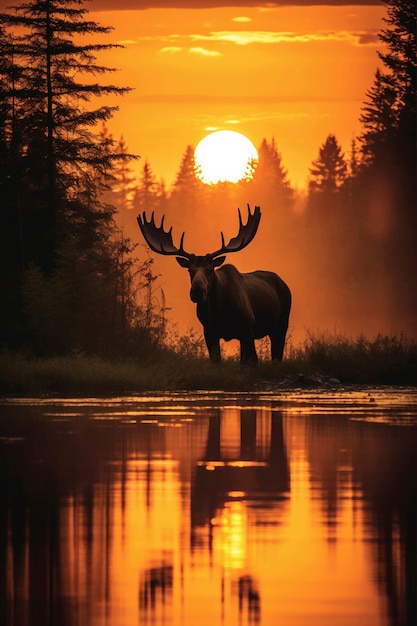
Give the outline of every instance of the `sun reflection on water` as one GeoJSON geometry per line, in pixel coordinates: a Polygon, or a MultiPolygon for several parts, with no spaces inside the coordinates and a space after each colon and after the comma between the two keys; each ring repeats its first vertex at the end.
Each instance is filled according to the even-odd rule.
{"type": "Polygon", "coordinates": [[[171,626],[275,626],[280,623],[290,626],[405,626],[415,617],[411,574],[416,568],[410,552],[416,544],[416,526],[411,515],[417,508],[417,413],[403,392],[389,404],[387,392],[376,393],[369,412],[365,411],[366,393],[348,394],[335,405],[326,396],[315,397],[308,413],[308,394],[293,399],[271,395],[268,402],[247,395],[225,397],[204,395],[200,406],[195,396],[146,398],[92,400],[0,403],[0,466],[2,485],[0,496],[0,622],[6,626],[132,626],[136,625],[171,626]],[[406,413],[410,422],[396,429],[406,413]]]}

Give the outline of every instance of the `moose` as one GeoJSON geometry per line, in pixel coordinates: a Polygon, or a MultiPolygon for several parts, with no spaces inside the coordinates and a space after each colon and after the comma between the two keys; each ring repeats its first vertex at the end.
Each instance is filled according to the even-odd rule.
{"type": "Polygon", "coordinates": [[[258,362],[254,340],[269,336],[271,344],[271,359],[282,360],[283,352],[291,305],[291,293],[285,282],[276,274],[270,271],[259,270],[242,274],[234,265],[228,264],[223,265],[227,254],[242,250],[252,241],[256,234],[261,216],[260,207],[256,206],[252,213],[248,203],[248,217],[245,225],[239,208],[239,233],[226,244],[221,231],[221,247],[214,252],[201,256],[186,252],[183,246],[185,232],[181,236],[179,249],[174,245],[172,237],[172,226],[167,232],[164,228],[164,215],[159,226],[156,226],[154,212],[148,221],[146,212],[137,217],[140,229],[149,247],[155,252],[162,255],[174,255],[180,266],[188,269],[191,283],[190,298],[197,306],[197,316],[204,329],[204,335],[210,359],[215,362],[220,361],[220,339],[228,340],[235,339],[240,341],[240,362],[258,362]]]}

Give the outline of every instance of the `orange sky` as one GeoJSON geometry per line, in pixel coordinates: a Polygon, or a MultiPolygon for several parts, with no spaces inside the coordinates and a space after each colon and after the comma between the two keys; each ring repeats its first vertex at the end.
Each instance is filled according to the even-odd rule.
{"type": "Polygon", "coordinates": [[[376,51],[382,47],[376,35],[382,27],[385,8],[381,5],[297,6],[269,7],[253,6],[261,3],[242,0],[238,3],[252,6],[201,8],[213,4],[233,4],[233,2],[208,2],[123,0],[117,4],[121,10],[96,10],[116,4],[105,0],[93,0],[85,5],[91,12],[90,17],[103,25],[112,25],[115,29],[106,42],[125,44],[125,48],[101,56],[99,61],[121,70],[106,81],[135,88],[131,93],[117,100],[120,110],[109,125],[116,138],[123,134],[130,151],[143,157],[137,167],[147,159],[157,177],[171,184],[178,170],[183,153],[188,143],[194,146],[212,129],[230,129],[242,132],[258,147],[264,137],[275,138],[291,182],[300,187],[305,186],[309,167],[329,133],[333,133],[348,154],[352,136],[360,130],[358,120],[365,93],[372,85],[374,72],[380,63],[376,51]],[[128,6],[142,7],[147,5],[166,7],[130,10],[128,6]],[[199,8],[164,8],[178,4],[199,8]]]}

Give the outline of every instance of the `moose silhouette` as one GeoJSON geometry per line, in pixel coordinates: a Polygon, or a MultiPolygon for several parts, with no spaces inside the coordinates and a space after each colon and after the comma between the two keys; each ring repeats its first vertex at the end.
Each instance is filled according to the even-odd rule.
{"type": "Polygon", "coordinates": [[[160,225],[156,227],[154,213],[148,221],[146,212],[137,217],[140,229],[149,247],[155,252],[162,255],[174,255],[180,266],[188,269],[191,282],[190,298],[197,306],[197,317],[203,326],[205,339],[210,358],[214,362],[220,361],[220,339],[226,340],[237,339],[240,343],[240,357],[242,362],[258,362],[254,341],[266,336],[270,338],[272,359],[282,360],[291,305],[291,292],[285,282],[274,272],[261,270],[241,274],[234,265],[228,264],[223,265],[227,254],[243,250],[256,235],[261,216],[260,207],[256,205],[252,214],[249,204],[247,223],[243,224],[239,208],[239,233],[226,244],[221,231],[222,245],[217,251],[200,256],[186,252],[183,246],[185,233],[181,236],[179,249],[173,243],[171,227],[167,232],[164,228],[164,215],[160,225]]]}

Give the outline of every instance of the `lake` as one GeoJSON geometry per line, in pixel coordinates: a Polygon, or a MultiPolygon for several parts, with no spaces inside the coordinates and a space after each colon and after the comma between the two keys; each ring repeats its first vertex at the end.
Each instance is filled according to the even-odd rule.
{"type": "Polygon", "coordinates": [[[0,624],[7,626],[414,626],[417,622],[417,389],[298,390],[250,394],[198,393],[102,398],[0,399],[0,624]]]}

